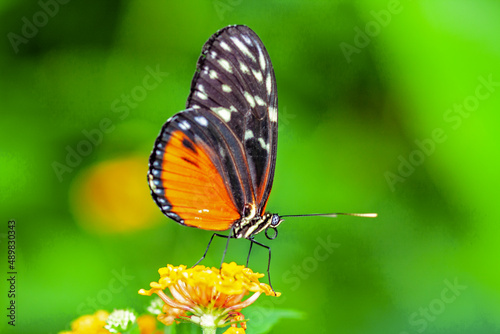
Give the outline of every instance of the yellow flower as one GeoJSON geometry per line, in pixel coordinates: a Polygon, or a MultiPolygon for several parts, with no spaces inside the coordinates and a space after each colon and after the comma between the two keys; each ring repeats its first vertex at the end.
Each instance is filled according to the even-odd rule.
{"type": "Polygon", "coordinates": [[[106,334],[110,333],[108,330],[104,329],[109,313],[103,310],[99,310],[92,315],[84,315],[78,318],[72,322],[71,327],[71,331],[60,332],[60,334],[106,334]]]}
{"type": "Polygon", "coordinates": [[[71,187],[70,194],[70,202],[75,219],[81,226],[91,232],[102,234],[109,234],[135,231],[156,225],[160,220],[161,213],[150,197],[148,187],[144,185],[144,156],[127,156],[97,163],[78,175],[71,187]]]}
{"type": "MultiPolygon", "coordinates": [[[[263,277],[263,274],[255,273],[250,269],[233,262],[229,264],[223,263],[221,269],[199,265],[192,268],[187,268],[183,265],[177,266],[169,265],[158,270],[160,277],[159,281],[150,283],[151,290],[140,289],[139,294],[150,296],[155,293],[162,299],[165,304],[162,309],[163,313],[158,316],[158,320],[167,325],[184,320],[195,323],[205,328],[211,328],[222,327],[228,323],[245,322],[240,310],[252,304],[262,293],[279,297],[280,293],[275,293],[269,285],[259,282],[259,278],[263,277]],[[248,293],[254,293],[249,297],[243,300],[248,293]]],[[[244,333],[244,329],[233,327],[232,333],[244,333]]]]}
{"type": "Polygon", "coordinates": [[[160,334],[164,332],[162,331],[157,329],[156,327],[158,323],[155,317],[151,315],[142,315],[137,318],[137,322],[140,330],[140,334],[160,334]]]}
{"type": "Polygon", "coordinates": [[[231,327],[230,328],[226,330],[223,334],[245,334],[245,330],[243,328],[231,327]]]}
{"type": "MultiPolygon", "coordinates": [[[[100,310],[92,315],[83,315],[72,322],[71,327],[71,331],[63,331],[58,334],[103,334],[118,333],[115,331],[110,331],[105,327],[110,325],[110,313],[103,310],[100,310]]],[[[143,315],[133,320],[130,324],[137,323],[141,334],[161,334],[161,331],[156,329],[157,320],[153,316],[147,315],[143,315]]],[[[111,313],[124,313],[129,311],[118,310],[111,313]]]]}

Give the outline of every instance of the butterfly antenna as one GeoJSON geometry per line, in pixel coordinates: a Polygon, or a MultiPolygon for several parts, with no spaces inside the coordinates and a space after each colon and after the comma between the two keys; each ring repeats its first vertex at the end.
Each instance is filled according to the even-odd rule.
{"type": "Polygon", "coordinates": [[[341,215],[348,216],[354,216],[361,217],[374,218],[378,216],[378,214],[376,213],[327,213],[325,214],[310,214],[290,215],[284,215],[280,216],[280,218],[293,217],[298,217],[317,216],[335,218],[341,215]]]}

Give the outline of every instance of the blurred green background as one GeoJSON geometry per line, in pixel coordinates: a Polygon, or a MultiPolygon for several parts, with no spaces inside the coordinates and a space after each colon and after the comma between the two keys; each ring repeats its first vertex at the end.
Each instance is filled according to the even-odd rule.
{"type": "MultiPolygon", "coordinates": [[[[22,1],[3,1],[0,5],[1,48],[0,197],[2,258],[2,333],[53,333],[69,328],[72,319],[95,310],[132,307],[142,312],[149,299],[136,293],[158,277],[157,269],[167,263],[192,265],[201,255],[212,232],[180,226],[163,216],[150,197],[146,179],[148,155],[165,119],[183,109],[202,44],[217,30],[229,24],[247,24],[261,37],[273,61],[279,92],[279,146],[274,186],[267,209],[282,214],[329,212],[379,212],[379,218],[292,218],[281,224],[279,237],[271,242],[262,235],[256,239],[271,246],[273,286],[284,294],[280,298],[260,297],[257,306],[299,310],[305,314],[303,320],[281,320],[272,333],[314,332],[319,333],[498,333],[500,326],[499,211],[496,206],[499,198],[500,50],[499,1],[267,1],[229,0],[205,1],[22,1]],[[16,328],[7,325],[7,223],[10,218],[17,222],[16,328]],[[157,72],[155,88],[144,88],[145,77],[157,72]]],[[[242,240],[230,242],[228,260],[244,264],[249,242],[242,240]]],[[[218,267],[225,242],[216,240],[203,264],[218,267]]],[[[268,258],[264,249],[255,249],[250,262],[252,269],[265,273],[268,258]]],[[[263,314],[246,314],[257,326],[263,314]]]]}

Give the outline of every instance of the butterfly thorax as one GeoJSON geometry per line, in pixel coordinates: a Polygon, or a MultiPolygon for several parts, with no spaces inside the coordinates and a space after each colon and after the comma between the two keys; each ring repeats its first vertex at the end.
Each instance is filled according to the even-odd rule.
{"type": "Polygon", "coordinates": [[[265,215],[248,218],[244,217],[236,221],[233,226],[233,236],[236,238],[244,238],[248,239],[265,230],[269,228],[275,229],[282,221],[278,214],[266,213],[265,215]]]}

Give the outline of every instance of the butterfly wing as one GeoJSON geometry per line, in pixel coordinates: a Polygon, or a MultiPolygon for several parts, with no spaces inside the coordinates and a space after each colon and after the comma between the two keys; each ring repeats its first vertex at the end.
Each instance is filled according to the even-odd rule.
{"type": "Polygon", "coordinates": [[[256,214],[261,215],[264,211],[271,188],[274,174],[277,138],[277,100],[274,73],[267,51],[257,35],[246,26],[231,26],[223,29],[212,36],[204,46],[192,84],[186,110],[173,116],[163,127],[150,157],[149,182],[153,197],[160,208],[167,216],[182,224],[212,230],[224,230],[230,228],[233,222],[241,218],[249,204],[256,209],[256,214]]]}
{"type": "Polygon", "coordinates": [[[224,166],[224,157],[231,154],[230,144],[221,140],[222,136],[219,129],[223,124],[213,115],[205,110],[188,109],[173,116],[163,127],[150,157],[150,166],[148,176],[153,197],[165,215],[184,225],[213,230],[227,230],[234,221],[240,218],[240,210],[234,197],[229,191],[230,176],[238,173],[232,165],[224,166]]]}
{"type": "MultiPolygon", "coordinates": [[[[261,215],[264,211],[271,189],[274,176],[277,148],[278,117],[277,108],[277,92],[274,72],[270,58],[267,51],[259,37],[249,28],[245,26],[230,26],[221,30],[212,36],[203,47],[202,54],[198,62],[197,71],[192,83],[190,95],[187,102],[187,107],[208,109],[226,123],[243,147],[250,174],[250,184],[242,179],[243,187],[250,187],[253,194],[253,198],[245,197],[247,202],[256,204],[257,214],[261,215]]],[[[231,183],[231,191],[238,191],[239,185],[231,183]]]]}

